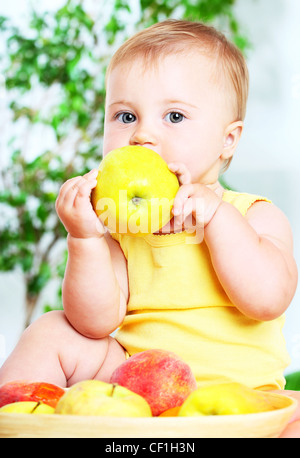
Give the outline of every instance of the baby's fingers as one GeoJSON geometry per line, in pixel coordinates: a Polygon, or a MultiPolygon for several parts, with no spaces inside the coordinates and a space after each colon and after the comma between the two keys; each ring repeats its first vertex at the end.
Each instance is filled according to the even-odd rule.
{"type": "Polygon", "coordinates": [[[184,163],[178,162],[172,162],[174,163],[169,163],[168,166],[171,171],[176,174],[181,185],[191,184],[191,175],[188,169],[184,163]]]}
{"type": "MultiPolygon", "coordinates": [[[[78,176],[77,176],[66,181],[61,187],[57,198],[56,201],[55,207],[58,214],[60,213],[60,209],[62,209],[66,207],[66,203],[67,197],[70,193],[70,191],[74,186],[75,184],[79,182],[82,177],[78,176]]],[[[74,196],[73,199],[74,201],[74,196]]],[[[73,201],[72,204],[73,206],[73,201]]]]}
{"type": "Polygon", "coordinates": [[[68,208],[73,206],[75,202],[77,196],[84,197],[89,196],[91,189],[96,186],[97,182],[96,179],[98,172],[95,168],[83,176],[78,176],[73,178],[69,180],[63,185],[59,194],[58,200],[58,204],[60,204],[68,208]]]}
{"type": "Polygon", "coordinates": [[[96,176],[98,176],[92,171],[87,174],[82,177],[79,181],[75,183],[70,194],[71,199],[72,201],[72,196],[74,196],[73,200],[73,204],[74,206],[81,205],[82,202],[86,203],[86,200],[90,198],[91,191],[97,184],[96,176]]]}
{"type": "Polygon", "coordinates": [[[187,204],[188,200],[193,195],[194,191],[194,185],[192,184],[188,184],[180,187],[174,200],[173,209],[172,211],[175,218],[175,223],[179,225],[180,224],[182,224],[186,216],[188,211],[191,210],[187,204]]]}

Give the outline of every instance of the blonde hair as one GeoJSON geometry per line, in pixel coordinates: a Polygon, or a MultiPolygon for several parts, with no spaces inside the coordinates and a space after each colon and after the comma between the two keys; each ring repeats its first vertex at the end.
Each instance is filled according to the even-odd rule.
{"type": "MultiPolygon", "coordinates": [[[[233,95],[235,118],[231,122],[244,120],[246,113],[246,107],[248,95],[249,76],[246,62],[242,52],[221,33],[213,27],[199,22],[195,22],[184,20],[167,20],[155,24],[137,33],[130,38],[116,51],[111,60],[107,70],[106,79],[115,67],[125,62],[131,62],[137,58],[143,58],[146,65],[156,63],[160,57],[182,52],[186,54],[192,50],[197,50],[214,61],[218,71],[217,76],[225,77],[226,87],[230,95],[233,95]]],[[[223,172],[227,169],[231,160],[230,158],[223,167],[223,172]]]]}

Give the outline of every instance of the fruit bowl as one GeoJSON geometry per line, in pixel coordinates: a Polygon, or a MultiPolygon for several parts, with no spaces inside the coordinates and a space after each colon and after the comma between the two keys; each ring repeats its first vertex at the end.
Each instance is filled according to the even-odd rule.
{"type": "Polygon", "coordinates": [[[36,415],[26,414],[0,413],[0,438],[90,438],[274,438],[279,436],[288,423],[297,406],[297,401],[287,396],[267,393],[276,400],[277,409],[264,412],[239,415],[223,415],[188,417],[170,417],[126,418],[91,416],[61,415],[55,414],[36,415]]]}

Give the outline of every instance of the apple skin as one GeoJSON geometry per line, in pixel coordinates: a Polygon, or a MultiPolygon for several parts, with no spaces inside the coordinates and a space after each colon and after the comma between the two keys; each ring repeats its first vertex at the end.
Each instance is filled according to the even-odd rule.
{"type": "Polygon", "coordinates": [[[130,417],[150,417],[152,416],[150,407],[145,399],[133,392],[123,387],[97,380],[86,380],[74,384],[59,401],[55,410],[56,414],[99,416],[130,417]]]}
{"type": "Polygon", "coordinates": [[[197,383],[190,367],[180,358],[175,353],[159,349],[153,349],[137,353],[132,356],[114,370],[110,380],[111,383],[117,383],[140,395],[146,399],[151,408],[153,416],[158,416],[163,412],[175,407],[180,406],[185,400],[197,387],[197,383]]]}
{"type": "Polygon", "coordinates": [[[0,408],[0,414],[3,413],[17,413],[38,414],[53,414],[55,411],[54,407],[52,407],[43,403],[39,402],[29,401],[20,401],[22,402],[17,402],[10,404],[8,404],[0,408]]]}
{"type": "Polygon", "coordinates": [[[30,401],[41,402],[50,406],[55,407],[58,401],[63,395],[66,391],[64,389],[56,385],[44,382],[36,382],[16,381],[12,381],[7,383],[0,386],[0,408],[5,405],[17,402],[26,401],[30,401]]]}
{"type": "Polygon", "coordinates": [[[131,145],[110,151],[103,159],[99,167],[96,187],[92,190],[91,199],[94,210],[102,222],[111,232],[124,233],[134,236],[144,236],[157,231],[167,224],[173,216],[171,212],[175,196],[179,188],[179,183],[175,174],[169,170],[167,163],[163,160],[159,154],[148,148],[137,145],[131,145]]]}
{"type": "Polygon", "coordinates": [[[278,406],[276,397],[272,398],[269,393],[252,389],[239,383],[229,382],[200,387],[192,393],[185,401],[178,412],[178,416],[192,416],[215,415],[231,415],[257,413],[276,409],[278,406]]]}

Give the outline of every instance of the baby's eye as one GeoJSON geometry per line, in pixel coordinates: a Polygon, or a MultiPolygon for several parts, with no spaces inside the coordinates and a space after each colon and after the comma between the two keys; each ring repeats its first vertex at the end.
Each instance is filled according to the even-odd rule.
{"type": "Polygon", "coordinates": [[[120,112],[122,113],[118,113],[115,117],[117,120],[125,124],[134,122],[136,120],[136,116],[129,112],[120,112]]]}
{"type": "Polygon", "coordinates": [[[171,112],[167,114],[165,118],[168,122],[174,123],[178,123],[182,122],[185,118],[186,117],[182,114],[178,112],[171,112]]]}

